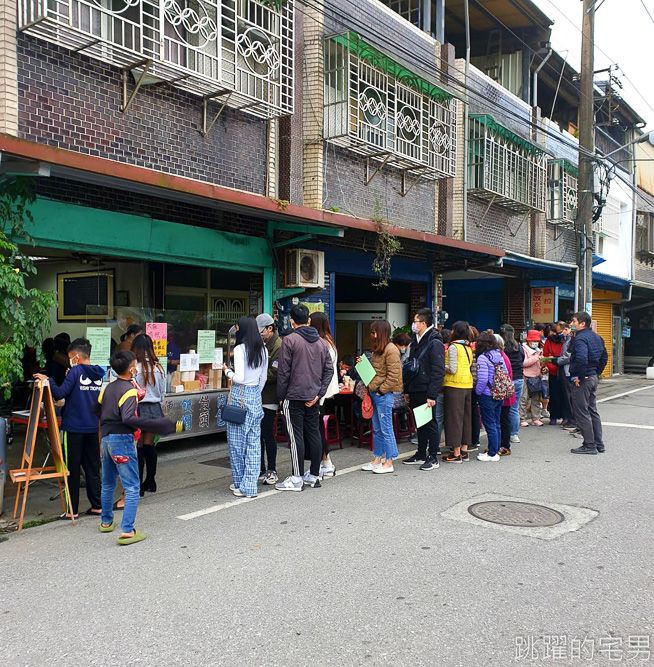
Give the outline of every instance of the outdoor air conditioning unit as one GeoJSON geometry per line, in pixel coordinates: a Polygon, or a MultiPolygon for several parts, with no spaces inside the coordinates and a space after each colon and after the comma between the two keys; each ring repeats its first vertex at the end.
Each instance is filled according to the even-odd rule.
{"type": "Polygon", "coordinates": [[[291,288],[324,288],[325,284],[324,279],[324,253],[321,251],[301,249],[292,249],[286,251],[285,260],[285,286],[291,288]]]}

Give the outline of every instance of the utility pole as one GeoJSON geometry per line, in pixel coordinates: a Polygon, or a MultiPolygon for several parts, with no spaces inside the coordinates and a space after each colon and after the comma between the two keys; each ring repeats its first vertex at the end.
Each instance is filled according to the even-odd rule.
{"type": "Polygon", "coordinates": [[[580,310],[592,311],[592,279],[594,176],[594,162],[592,157],[595,153],[594,72],[594,24],[596,0],[583,0],[583,11],[580,82],[581,94],[579,113],[579,163],[577,228],[580,236],[580,259],[579,302],[580,310]]]}

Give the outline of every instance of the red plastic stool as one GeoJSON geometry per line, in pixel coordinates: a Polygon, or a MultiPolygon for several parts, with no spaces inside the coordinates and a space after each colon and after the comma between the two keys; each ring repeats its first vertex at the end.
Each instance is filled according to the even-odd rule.
{"type": "Polygon", "coordinates": [[[361,447],[363,445],[369,445],[370,450],[373,451],[374,449],[374,438],[371,420],[365,420],[360,417],[358,427],[358,447],[361,447]],[[369,431],[366,436],[365,432],[367,428],[369,431]]]}
{"type": "Polygon", "coordinates": [[[339,449],[343,449],[342,439],[341,439],[339,423],[336,415],[325,415],[323,418],[323,426],[325,439],[328,451],[329,449],[329,445],[334,444],[339,444],[339,449]],[[330,436],[330,423],[335,428],[330,436]]]}
{"type": "Polygon", "coordinates": [[[287,437],[285,434],[285,426],[283,418],[281,411],[277,411],[273,427],[273,431],[274,437],[276,442],[281,443],[287,442],[287,437]]]}
{"type": "Polygon", "coordinates": [[[417,430],[416,428],[414,415],[412,409],[407,409],[405,413],[406,417],[406,428],[401,428],[400,423],[401,412],[393,412],[393,424],[395,436],[398,441],[404,438],[409,438],[415,434],[417,430]]]}

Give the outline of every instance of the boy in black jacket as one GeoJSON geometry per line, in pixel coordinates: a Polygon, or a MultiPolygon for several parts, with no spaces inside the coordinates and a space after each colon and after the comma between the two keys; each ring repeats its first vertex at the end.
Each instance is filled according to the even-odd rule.
{"type": "MultiPolygon", "coordinates": [[[[441,336],[434,326],[434,317],[431,309],[423,308],[416,313],[412,327],[414,334],[411,345],[409,358],[419,360],[419,370],[412,378],[405,380],[404,393],[412,409],[427,404],[434,409],[445,374],[445,351],[441,336]]],[[[418,430],[418,450],[414,456],[404,460],[405,465],[419,465],[421,470],[427,471],[439,468],[438,458],[440,433],[434,417],[418,430]]]]}
{"type": "MultiPolygon", "coordinates": [[[[63,449],[65,463],[69,473],[68,487],[69,485],[68,511],[59,518],[68,519],[71,514],[78,519],[78,513],[80,482],[80,467],[84,469],[87,496],[91,506],[87,511],[87,515],[100,515],[100,461],[98,431],[99,421],[93,411],[102,387],[105,371],[103,367],[90,364],[91,344],[86,338],[77,338],[68,346],[68,356],[71,368],[66,372],[62,383],[58,385],[53,378],[49,378],[50,387],[54,400],[66,399],[62,415],[63,449]]],[[[35,378],[42,380],[49,379],[44,375],[36,373],[35,378]]]]}
{"type": "Polygon", "coordinates": [[[98,399],[96,413],[100,415],[100,422],[102,434],[102,516],[99,532],[110,532],[114,530],[113,506],[116,483],[119,475],[125,494],[125,505],[121,524],[122,532],[117,542],[120,546],[130,544],[145,540],[146,534],[134,528],[139,499],[140,482],[136,444],[139,428],[150,432],[165,435],[175,430],[175,422],[162,418],[141,418],[137,416],[137,391],[132,382],[133,377],[137,374],[136,356],[130,351],[119,351],[111,357],[110,363],[118,379],[106,386],[98,399]]]}

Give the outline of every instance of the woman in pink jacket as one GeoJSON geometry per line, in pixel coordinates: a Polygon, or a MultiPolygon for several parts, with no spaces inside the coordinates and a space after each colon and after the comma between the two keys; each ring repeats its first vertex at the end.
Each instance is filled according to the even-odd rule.
{"type": "Polygon", "coordinates": [[[535,330],[528,331],[526,342],[523,346],[525,352],[525,356],[523,365],[524,385],[519,405],[521,422],[520,427],[529,427],[528,416],[528,410],[530,410],[532,419],[532,426],[544,426],[540,419],[541,409],[541,366],[540,362],[541,356],[540,350],[541,336],[539,332],[535,330]]]}

